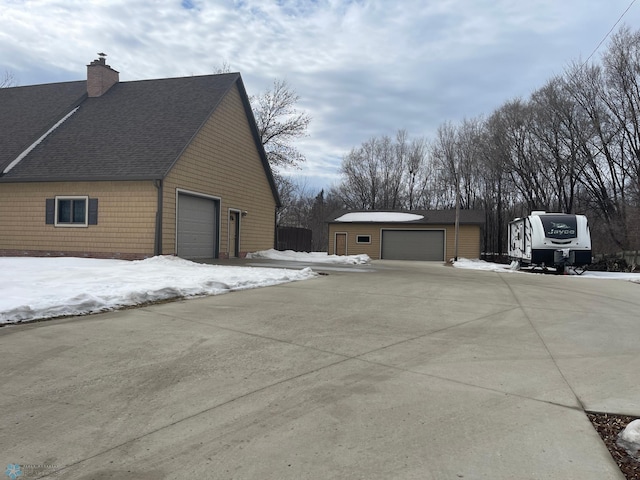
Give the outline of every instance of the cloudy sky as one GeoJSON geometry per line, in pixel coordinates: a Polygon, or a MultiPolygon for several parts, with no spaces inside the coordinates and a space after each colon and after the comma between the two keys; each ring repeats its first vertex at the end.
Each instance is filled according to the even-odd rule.
{"type": "MultiPolygon", "coordinates": [[[[100,52],[108,53],[107,63],[120,72],[121,81],[209,74],[225,64],[241,73],[249,94],[257,94],[269,88],[274,79],[285,79],[300,96],[299,106],[312,117],[308,137],[297,144],[308,160],[295,176],[311,190],[337,183],[341,160],[348,151],[373,136],[392,135],[403,127],[411,136],[432,138],[440,123],[491,114],[501,104],[516,97],[526,97],[573,62],[586,60],[619,20],[634,29],[640,22],[640,3],[635,0],[259,0],[0,0],[0,75],[7,71],[13,74],[18,85],[25,85],[84,79],[87,65],[100,52]]],[[[607,42],[593,56],[596,60],[607,42]]]]}

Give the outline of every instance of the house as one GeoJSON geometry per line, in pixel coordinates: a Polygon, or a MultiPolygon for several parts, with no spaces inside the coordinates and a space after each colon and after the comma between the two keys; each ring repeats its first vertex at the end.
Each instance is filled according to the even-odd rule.
{"type": "Polygon", "coordinates": [[[263,149],[242,79],[238,73],[120,82],[119,73],[106,64],[103,54],[87,67],[87,80],[0,89],[0,255],[61,256],[136,259],[165,254],[191,258],[220,258],[244,256],[248,252],[275,247],[275,215],[280,199],[263,149]]]}
{"type": "MultiPolygon", "coordinates": [[[[404,211],[386,211],[349,212],[329,222],[329,236],[328,253],[341,255],[366,254],[373,259],[444,261],[456,257],[456,248],[455,210],[404,211]]],[[[461,210],[459,214],[458,243],[458,257],[480,258],[481,233],[485,220],[484,213],[476,210],[461,210]]]]}

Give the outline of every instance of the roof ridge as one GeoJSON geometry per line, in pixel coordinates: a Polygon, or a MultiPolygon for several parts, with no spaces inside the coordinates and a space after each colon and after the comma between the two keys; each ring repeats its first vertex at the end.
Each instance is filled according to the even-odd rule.
{"type": "Polygon", "coordinates": [[[208,77],[225,76],[240,76],[240,72],[229,72],[231,73],[209,74],[193,75],[174,77],[155,78],[141,79],[119,81],[118,84],[125,84],[146,82],[161,81],[183,80],[190,79],[200,79],[208,77]]]}

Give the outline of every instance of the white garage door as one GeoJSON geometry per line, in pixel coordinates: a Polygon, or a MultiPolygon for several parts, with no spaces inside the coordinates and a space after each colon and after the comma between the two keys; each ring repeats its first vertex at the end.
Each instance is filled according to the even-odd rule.
{"type": "Polygon", "coordinates": [[[184,194],[178,194],[177,225],[177,253],[179,257],[192,259],[201,258],[215,258],[217,231],[217,201],[212,199],[184,194]]]}
{"type": "Polygon", "coordinates": [[[404,260],[444,261],[444,231],[440,230],[382,230],[382,247],[381,258],[385,259],[404,260]]]}

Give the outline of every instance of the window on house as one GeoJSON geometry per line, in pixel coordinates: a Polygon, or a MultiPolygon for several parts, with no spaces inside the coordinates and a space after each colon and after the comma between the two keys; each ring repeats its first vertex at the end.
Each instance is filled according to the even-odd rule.
{"type": "Polygon", "coordinates": [[[46,204],[45,223],[51,225],[63,227],[85,227],[98,224],[98,199],[85,196],[60,196],[46,199],[46,204]]]}
{"type": "Polygon", "coordinates": [[[88,226],[88,221],[87,214],[88,210],[87,205],[88,201],[88,197],[56,197],[55,202],[55,226],[88,226]]]}
{"type": "Polygon", "coordinates": [[[356,243],[359,244],[370,244],[371,242],[371,235],[357,235],[356,238],[356,243]]]}

